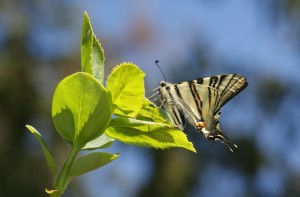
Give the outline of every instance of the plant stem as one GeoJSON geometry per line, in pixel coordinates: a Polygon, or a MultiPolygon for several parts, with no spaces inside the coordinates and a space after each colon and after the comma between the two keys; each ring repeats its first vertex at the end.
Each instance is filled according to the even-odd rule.
{"type": "Polygon", "coordinates": [[[80,147],[74,144],[70,153],[58,177],[55,181],[53,185],[54,185],[54,189],[60,191],[57,193],[49,195],[52,197],[59,197],[65,190],[68,185],[69,181],[66,181],[71,177],[68,177],[68,175],[74,160],[76,156],[80,150],[80,147]]]}

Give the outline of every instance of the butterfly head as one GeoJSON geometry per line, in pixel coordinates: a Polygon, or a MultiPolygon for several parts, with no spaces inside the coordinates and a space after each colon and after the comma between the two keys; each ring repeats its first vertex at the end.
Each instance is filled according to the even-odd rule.
{"type": "Polygon", "coordinates": [[[162,81],[161,80],[160,85],[158,89],[159,94],[161,98],[161,100],[165,100],[169,97],[167,96],[169,91],[170,91],[170,84],[164,81],[162,81]]]}
{"type": "Polygon", "coordinates": [[[161,81],[160,83],[160,87],[165,87],[167,85],[165,81],[161,81]]]}

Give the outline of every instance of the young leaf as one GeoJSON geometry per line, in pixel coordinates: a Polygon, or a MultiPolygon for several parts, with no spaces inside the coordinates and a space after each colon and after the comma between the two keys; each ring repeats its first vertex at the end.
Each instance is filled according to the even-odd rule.
{"type": "Polygon", "coordinates": [[[90,74],[93,75],[92,66],[92,57],[93,39],[93,32],[89,17],[88,18],[88,14],[85,12],[84,14],[83,21],[81,39],[81,70],[90,74]]]}
{"type": "Polygon", "coordinates": [[[111,96],[113,105],[113,114],[118,115],[130,117],[135,117],[139,112],[142,107],[144,100],[144,96],[145,92],[144,87],[144,78],[145,74],[135,65],[131,63],[123,63],[113,69],[107,81],[107,89],[111,96]]]}
{"type": "Polygon", "coordinates": [[[104,51],[97,39],[95,35],[93,37],[92,57],[92,67],[93,75],[100,83],[104,84],[104,62],[105,60],[104,51]]]}
{"type": "Polygon", "coordinates": [[[109,137],[108,137],[104,132],[101,136],[87,143],[83,148],[83,150],[91,150],[107,148],[111,146],[114,141],[115,140],[109,137]]]}
{"type": "Polygon", "coordinates": [[[139,113],[136,117],[136,119],[152,121],[153,122],[163,123],[171,125],[173,124],[166,118],[165,119],[166,114],[162,113],[162,111],[153,103],[147,99],[145,97],[143,104],[143,105],[139,113]]]}
{"type": "Polygon", "coordinates": [[[141,120],[133,118],[119,117],[112,119],[109,126],[112,127],[124,127],[133,128],[143,132],[152,132],[159,128],[167,127],[169,128],[173,127],[172,125],[164,123],[148,121],[146,120],[141,120]]]}
{"type": "Polygon", "coordinates": [[[117,117],[111,120],[109,127],[105,132],[108,136],[123,142],[134,145],[151,147],[163,149],[167,148],[176,147],[181,147],[187,149],[191,151],[196,152],[191,142],[189,142],[186,136],[182,131],[175,128],[174,127],[171,122],[166,119],[161,112],[153,103],[146,99],[144,99],[142,108],[136,118],[117,117]]]}
{"type": "Polygon", "coordinates": [[[180,130],[173,128],[163,127],[153,128],[152,132],[142,132],[138,129],[125,127],[110,127],[104,132],[110,137],[123,142],[124,143],[140,146],[152,147],[159,149],[164,149],[174,147],[179,147],[184,148],[191,151],[196,152],[191,142],[189,142],[185,134],[180,130]]]}
{"type": "Polygon", "coordinates": [[[104,62],[105,58],[103,49],[100,44],[93,32],[93,30],[87,13],[85,11],[84,15],[82,28],[81,43],[81,63],[82,71],[90,74],[94,76],[100,83],[104,84],[104,62]]]}
{"type": "Polygon", "coordinates": [[[42,138],[41,134],[33,127],[29,125],[26,125],[27,129],[33,134],[40,144],[44,155],[46,159],[48,166],[51,171],[54,177],[55,175],[56,177],[57,169],[56,164],[48,148],[46,143],[45,142],[42,138]]]}
{"type": "Polygon", "coordinates": [[[70,170],[69,175],[70,179],[72,177],[78,176],[85,173],[89,172],[107,164],[115,159],[120,155],[118,154],[111,154],[103,152],[95,152],[81,157],[74,161],[74,162],[70,170]]]}
{"type": "Polygon", "coordinates": [[[79,72],[66,77],[59,83],[53,95],[52,110],[52,116],[55,127],[61,136],[72,143],[76,143],[83,147],[88,142],[100,136],[109,124],[112,114],[111,105],[111,101],[103,86],[97,80],[87,73],[79,72]]]}

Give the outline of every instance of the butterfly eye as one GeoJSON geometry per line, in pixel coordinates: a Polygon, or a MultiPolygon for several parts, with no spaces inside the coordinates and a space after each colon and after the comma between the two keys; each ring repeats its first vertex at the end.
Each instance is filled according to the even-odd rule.
{"type": "Polygon", "coordinates": [[[162,81],[160,83],[161,88],[162,87],[166,86],[166,82],[162,81]]]}

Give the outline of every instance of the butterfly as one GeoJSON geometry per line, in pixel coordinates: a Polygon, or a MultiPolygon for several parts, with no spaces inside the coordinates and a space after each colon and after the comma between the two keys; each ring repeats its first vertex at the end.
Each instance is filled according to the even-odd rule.
{"type": "Polygon", "coordinates": [[[174,125],[181,130],[183,130],[187,120],[191,124],[210,141],[220,140],[222,142],[233,152],[233,147],[237,148],[237,146],[229,140],[220,129],[218,120],[221,113],[220,110],[225,104],[245,88],[247,87],[248,83],[247,79],[243,76],[239,74],[226,74],[222,75],[218,75],[196,79],[175,84],[169,83],[165,81],[160,82],[160,85],[158,89],[162,104],[174,125]]]}

